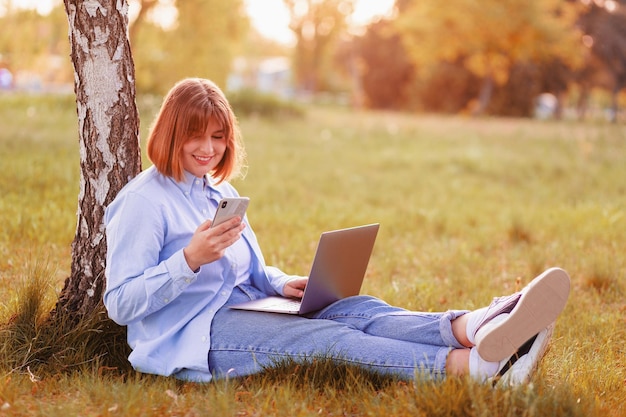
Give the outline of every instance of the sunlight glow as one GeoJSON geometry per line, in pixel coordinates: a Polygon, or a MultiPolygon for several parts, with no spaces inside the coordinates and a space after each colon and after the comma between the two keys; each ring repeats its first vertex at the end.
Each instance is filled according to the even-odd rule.
{"type": "Polygon", "coordinates": [[[11,2],[21,8],[28,9],[35,9],[39,14],[45,15],[49,14],[52,10],[54,6],[60,3],[60,0],[14,0],[11,2]]]}
{"type": "MultiPolygon", "coordinates": [[[[278,42],[292,46],[295,41],[293,34],[289,28],[289,14],[283,0],[246,0],[246,9],[250,17],[252,25],[264,36],[278,42]]],[[[380,16],[390,16],[395,0],[356,0],[354,13],[351,17],[351,26],[356,27],[364,26],[380,16]]]]}
{"type": "Polygon", "coordinates": [[[290,45],[294,43],[295,39],[289,27],[289,13],[282,0],[245,0],[247,12],[254,27],[260,34],[275,41],[290,45]]]}
{"type": "MultiPolygon", "coordinates": [[[[260,34],[272,40],[288,45],[293,45],[295,39],[289,27],[289,14],[283,0],[244,0],[247,12],[253,25],[260,34]]],[[[395,0],[356,0],[354,12],[349,23],[355,29],[366,25],[378,17],[385,17],[391,14],[395,0]]],[[[176,16],[174,2],[170,0],[165,0],[152,11],[152,18],[165,28],[171,27],[175,22],[176,16]]],[[[61,0],[8,0],[14,5],[21,8],[37,10],[40,14],[48,14],[54,6],[61,4],[61,0]]],[[[136,4],[129,0],[130,7],[129,16],[131,20],[136,12],[136,4]]]]}

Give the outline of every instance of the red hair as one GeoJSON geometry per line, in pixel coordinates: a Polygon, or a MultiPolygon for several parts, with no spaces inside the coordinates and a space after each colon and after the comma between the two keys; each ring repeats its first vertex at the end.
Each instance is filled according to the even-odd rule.
{"type": "Polygon", "coordinates": [[[182,148],[184,143],[195,135],[204,133],[210,120],[215,118],[223,128],[226,141],[226,150],[222,159],[210,174],[218,183],[231,178],[239,173],[244,164],[245,154],[236,117],[223,92],[210,80],[198,78],[188,78],[177,83],[167,94],[150,130],[147,142],[147,155],[158,171],[164,175],[172,177],[177,181],[181,181],[184,177],[184,171],[181,161],[182,148]]]}

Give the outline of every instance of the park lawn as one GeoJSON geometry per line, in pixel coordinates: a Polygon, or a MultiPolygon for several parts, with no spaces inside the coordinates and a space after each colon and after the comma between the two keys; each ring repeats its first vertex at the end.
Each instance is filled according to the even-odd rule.
{"type": "MultiPolygon", "coordinates": [[[[0,415],[92,416],[101,415],[202,415],[237,416],[378,415],[617,416],[626,415],[626,281],[626,133],[623,126],[602,122],[550,121],[458,117],[358,111],[333,107],[310,107],[303,118],[240,118],[248,155],[247,177],[233,181],[242,194],[252,198],[248,216],[264,250],[266,261],[296,275],[307,272],[320,231],[372,222],[382,223],[363,291],[405,308],[430,311],[484,306],[495,296],[514,291],[548,266],[562,266],[572,275],[572,290],[568,305],[558,321],[551,348],[530,385],[497,391],[470,381],[451,378],[440,383],[379,380],[349,368],[284,364],[259,376],[204,385],[182,383],[169,379],[132,373],[121,375],[90,360],[59,375],[40,375],[25,367],[11,369],[0,362],[0,415]]],[[[0,97],[0,323],[9,320],[19,302],[20,290],[36,276],[48,283],[43,311],[51,309],[69,271],[79,183],[77,123],[73,97],[6,96],[0,97]]],[[[156,100],[140,99],[142,138],[158,105],[156,100]]]]}

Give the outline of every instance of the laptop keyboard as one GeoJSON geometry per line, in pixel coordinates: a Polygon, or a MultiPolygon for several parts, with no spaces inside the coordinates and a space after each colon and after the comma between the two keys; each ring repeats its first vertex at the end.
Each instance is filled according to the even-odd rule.
{"type": "Polygon", "coordinates": [[[284,300],[278,301],[270,306],[273,307],[278,307],[291,309],[298,310],[300,307],[301,302],[298,300],[290,299],[286,299],[284,300]]]}

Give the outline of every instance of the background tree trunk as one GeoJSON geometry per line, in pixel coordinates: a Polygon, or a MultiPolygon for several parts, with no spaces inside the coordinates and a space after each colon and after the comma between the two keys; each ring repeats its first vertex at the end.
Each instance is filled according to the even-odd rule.
{"type": "Polygon", "coordinates": [[[64,0],[69,23],[69,34],[72,60],[75,74],[75,88],[79,126],[80,160],[81,171],[76,233],[72,246],[71,274],[66,281],[55,310],[83,315],[92,311],[101,303],[105,282],[104,276],[106,245],[103,222],[104,210],[123,186],[141,170],[141,158],[139,138],[139,118],[135,100],[135,82],[134,65],[127,33],[128,23],[128,4],[126,0],[64,0]]]}
{"type": "Polygon", "coordinates": [[[475,116],[480,116],[485,114],[487,108],[491,100],[493,94],[494,84],[494,79],[490,74],[484,77],[478,98],[476,107],[472,113],[475,116]]]}

